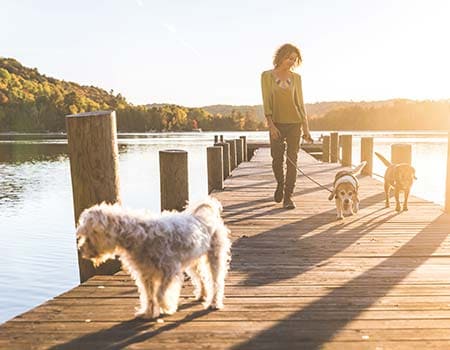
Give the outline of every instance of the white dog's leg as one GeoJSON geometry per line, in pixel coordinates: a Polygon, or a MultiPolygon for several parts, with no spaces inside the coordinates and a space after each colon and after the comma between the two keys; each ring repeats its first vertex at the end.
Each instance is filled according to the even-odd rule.
{"type": "Polygon", "coordinates": [[[186,272],[187,272],[191,279],[191,281],[194,287],[194,295],[196,300],[205,302],[207,308],[210,304],[212,295],[211,284],[211,274],[208,265],[207,261],[206,256],[202,256],[192,264],[186,272]]]}
{"type": "Polygon", "coordinates": [[[147,289],[142,281],[141,277],[137,277],[135,281],[138,289],[140,304],[139,308],[137,308],[135,315],[135,317],[145,317],[146,314],[148,309],[148,301],[149,303],[148,293],[147,289]]]}
{"type": "Polygon", "coordinates": [[[158,286],[160,282],[157,278],[157,276],[147,276],[143,277],[136,278],[136,283],[138,287],[140,302],[140,307],[136,312],[135,316],[141,318],[155,318],[159,316],[160,312],[159,305],[156,297],[156,293],[158,286]]]}
{"type": "MultiPolygon", "coordinates": [[[[223,302],[224,296],[224,292],[225,278],[227,271],[228,267],[229,249],[229,244],[228,240],[221,239],[222,232],[221,234],[216,233],[215,241],[212,245],[213,250],[208,253],[208,258],[212,276],[214,292],[211,307],[217,309],[222,309],[224,306],[223,302]]],[[[226,234],[224,230],[223,235],[226,234]]]]}
{"type": "Polygon", "coordinates": [[[177,311],[179,299],[180,294],[183,280],[183,275],[179,274],[171,279],[172,280],[167,279],[166,282],[164,278],[158,292],[158,298],[162,313],[170,315],[177,311]]]}

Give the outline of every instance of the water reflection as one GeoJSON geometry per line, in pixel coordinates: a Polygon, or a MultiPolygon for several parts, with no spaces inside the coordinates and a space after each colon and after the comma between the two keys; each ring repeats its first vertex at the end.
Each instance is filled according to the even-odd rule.
{"type": "Polygon", "coordinates": [[[27,162],[56,161],[60,161],[67,157],[67,144],[63,143],[32,143],[10,142],[5,143],[0,143],[0,163],[13,163],[15,164],[27,162]]]}

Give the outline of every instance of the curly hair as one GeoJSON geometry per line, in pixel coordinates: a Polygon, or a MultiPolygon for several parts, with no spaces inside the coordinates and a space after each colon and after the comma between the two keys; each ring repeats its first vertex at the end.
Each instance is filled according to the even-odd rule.
{"type": "Polygon", "coordinates": [[[292,44],[286,43],[279,47],[276,51],[274,55],[273,62],[274,67],[278,67],[286,57],[295,52],[298,56],[294,66],[295,67],[299,66],[302,61],[302,59],[300,51],[296,46],[292,44]]]}

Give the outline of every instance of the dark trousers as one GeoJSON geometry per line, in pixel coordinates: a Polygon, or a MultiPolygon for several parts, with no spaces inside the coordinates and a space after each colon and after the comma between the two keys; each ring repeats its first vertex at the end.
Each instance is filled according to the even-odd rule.
{"type": "Polygon", "coordinates": [[[293,124],[280,124],[276,123],[275,125],[281,134],[281,137],[275,140],[270,137],[270,142],[272,161],[272,167],[275,178],[278,184],[284,185],[284,190],[286,195],[292,195],[295,186],[297,174],[297,168],[289,161],[284,157],[286,149],[287,147],[287,157],[295,164],[297,164],[297,159],[301,134],[301,124],[297,123],[293,124]],[[284,175],[284,164],[286,160],[286,178],[284,175]]]}

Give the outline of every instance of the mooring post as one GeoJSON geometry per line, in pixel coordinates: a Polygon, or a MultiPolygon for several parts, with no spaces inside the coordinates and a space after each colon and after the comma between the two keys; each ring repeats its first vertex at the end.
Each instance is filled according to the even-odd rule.
{"type": "Polygon", "coordinates": [[[243,160],[243,153],[244,155],[243,146],[243,140],[240,138],[239,138],[235,140],[236,146],[236,164],[239,165],[243,160]]]}
{"type": "Polygon", "coordinates": [[[247,142],[246,136],[240,136],[240,139],[244,140],[243,141],[243,161],[248,161],[248,157],[247,142]]]}
{"type": "Polygon", "coordinates": [[[159,150],[160,172],[160,180],[161,210],[173,210],[182,211],[189,199],[188,186],[188,153],[183,150],[159,150]]]}
{"type": "Polygon", "coordinates": [[[207,161],[208,183],[208,193],[210,193],[214,190],[223,190],[223,148],[220,146],[213,146],[211,147],[207,147],[207,161]]]}
{"type": "Polygon", "coordinates": [[[351,166],[352,164],[352,135],[343,135],[341,136],[342,144],[342,165],[345,166],[351,166]]]}
{"type": "Polygon", "coordinates": [[[216,146],[221,146],[222,148],[223,172],[223,179],[226,179],[230,174],[230,147],[229,143],[224,142],[220,142],[213,145],[216,146]]]}
{"type": "MultiPolygon", "coordinates": [[[[102,202],[113,203],[120,202],[117,135],[116,126],[116,115],[114,111],[99,111],[66,116],[66,125],[73,197],[75,223],[78,224],[79,217],[83,210],[102,202]]],[[[80,281],[83,282],[95,275],[111,275],[120,270],[120,262],[116,260],[109,261],[95,268],[90,260],[83,259],[78,252],[78,257],[80,281]]]]}
{"type": "Polygon", "coordinates": [[[226,140],[225,143],[226,141],[229,145],[230,151],[230,174],[235,169],[237,165],[236,158],[236,144],[235,140],[226,140]]]}
{"type": "Polygon", "coordinates": [[[337,132],[334,132],[330,133],[330,162],[334,163],[338,162],[339,154],[339,137],[337,132]]]}
{"type": "Polygon", "coordinates": [[[361,161],[365,161],[367,162],[366,166],[362,169],[362,174],[371,176],[373,172],[373,137],[362,137],[361,140],[361,161]]]}
{"type": "Polygon", "coordinates": [[[393,164],[406,163],[411,165],[412,159],[412,148],[410,144],[393,144],[391,147],[391,161],[393,164]]]}
{"type": "Polygon", "coordinates": [[[448,133],[448,142],[447,161],[447,167],[446,186],[446,192],[445,209],[446,213],[449,213],[450,215],[450,130],[448,133]]]}
{"type": "Polygon", "coordinates": [[[322,143],[322,162],[330,162],[330,136],[323,136],[322,143]]]}
{"type": "Polygon", "coordinates": [[[214,143],[218,143],[219,137],[218,135],[214,135],[214,143]]]}

